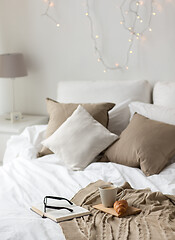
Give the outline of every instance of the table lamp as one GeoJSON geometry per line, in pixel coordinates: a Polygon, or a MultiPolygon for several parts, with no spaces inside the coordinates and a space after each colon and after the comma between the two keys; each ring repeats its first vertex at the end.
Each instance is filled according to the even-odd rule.
{"type": "Polygon", "coordinates": [[[14,81],[16,79],[14,78],[27,76],[27,71],[24,60],[23,55],[20,53],[14,53],[12,54],[1,54],[0,57],[0,78],[11,78],[12,82],[12,95],[13,93],[12,100],[12,104],[10,116],[9,120],[10,119],[12,123],[16,120],[20,119],[21,117],[21,113],[19,112],[15,112],[15,100],[14,81]]]}

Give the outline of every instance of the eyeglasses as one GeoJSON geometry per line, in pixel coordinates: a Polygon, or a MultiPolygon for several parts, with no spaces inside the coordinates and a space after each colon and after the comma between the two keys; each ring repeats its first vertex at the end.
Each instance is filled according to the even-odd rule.
{"type": "Polygon", "coordinates": [[[73,209],[65,207],[52,206],[48,205],[47,204],[47,199],[63,200],[65,200],[71,205],[73,205],[73,203],[67,199],[62,197],[49,196],[45,196],[47,197],[44,197],[44,202],[43,200],[44,206],[44,213],[46,213],[46,209],[48,209],[46,208],[59,210],[63,209],[67,210],[71,212],[73,212],[73,209]]]}

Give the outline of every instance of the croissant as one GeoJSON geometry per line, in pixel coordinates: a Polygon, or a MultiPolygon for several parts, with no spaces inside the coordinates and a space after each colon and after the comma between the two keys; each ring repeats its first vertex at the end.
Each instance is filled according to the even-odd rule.
{"type": "Polygon", "coordinates": [[[120,201],[116,201],[113,206],[118,216],[122,216],[127,210],[128,206],[128,204],[126,200],[118,200],[120,201]]]}

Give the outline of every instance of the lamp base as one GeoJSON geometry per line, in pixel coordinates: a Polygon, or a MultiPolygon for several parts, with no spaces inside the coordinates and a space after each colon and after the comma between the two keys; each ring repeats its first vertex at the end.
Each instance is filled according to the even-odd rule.
{"type": "Polygon", "coordinates": [[[9,120],[13,123],[22,119],[23,117],[22,118],[22,113],[20,112],[12,112],[9,114],[10,115],[6,117],[6,120],[9,120]]]}

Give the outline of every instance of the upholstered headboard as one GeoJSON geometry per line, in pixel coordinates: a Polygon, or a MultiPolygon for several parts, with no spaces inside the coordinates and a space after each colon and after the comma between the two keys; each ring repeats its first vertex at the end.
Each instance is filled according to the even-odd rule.
{"type": "Polygon", "coordinates": [[[57,101],[68,103],[73,102],[73,103],[102,102],[110,102],[119,103],[124,100],[129,99],[136,101],[140,101],[148,103],[151,102],[152,88],[151,84],[145,80],[143,81],[61,81],[58,83],[57,96],[57,101]]]}

